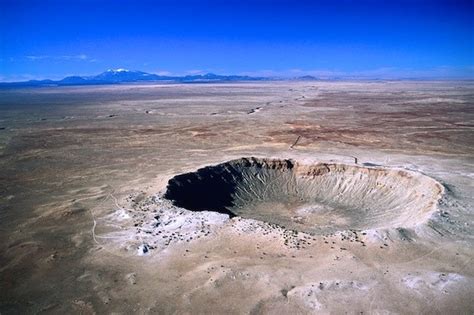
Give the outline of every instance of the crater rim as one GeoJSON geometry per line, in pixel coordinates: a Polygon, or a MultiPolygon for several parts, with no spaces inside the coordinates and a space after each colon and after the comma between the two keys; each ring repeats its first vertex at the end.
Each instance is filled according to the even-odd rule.
{"type": "Polygon", "coordinates": [[[317,233],[336,232],[346,230],[363,230],[389,228],[413,228],[426,222],[437,209],[439,201],[445,192],[443,185],[434,179],[420,172],[405,169],[382,166],[350,164],[335,162],[300,162],[294,159],[276,158],[244,157],[202,167],[194,171],[178,174],[170,178],[163,197],[171,201],[175,206],[191,211],[208,211],[226,214],[230,216],[253,219],[304,232],[317,233]]]}

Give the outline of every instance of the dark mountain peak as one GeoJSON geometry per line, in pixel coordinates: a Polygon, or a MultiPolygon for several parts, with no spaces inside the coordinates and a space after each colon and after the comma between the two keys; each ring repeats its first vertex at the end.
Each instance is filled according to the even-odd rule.
{"type": "Polygon", "coordinates": [[[59,83],[70,84],[78,84],[83,83],[87,81],[85,78],[78,76],[70,76],[58,81],[59,83]]]}
{"type": "Polygon", "coordinates": [[[213,73],[207,73],[203,75],[202,76],[202,77],[207,78],[213,78],[222,77],[213,73]]]}
{"type": "Polygon", "coordinates": [[[318,80],[318,78],[314,76],[310,75],[305,75],[303,76],[297,77],[298,81],[299,80],[307,81],[318,80]]]}

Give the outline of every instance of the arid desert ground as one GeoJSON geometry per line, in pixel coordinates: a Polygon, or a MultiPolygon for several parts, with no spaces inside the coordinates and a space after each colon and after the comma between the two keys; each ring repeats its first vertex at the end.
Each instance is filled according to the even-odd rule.
{"type": "Polygon", "coordinates": [[[276,82],[142,85],[114,85],[75,87],[8,88],[0,90],[0,314],[109,314],[329,314],[474,314],[474,85],[473,81],[276,82]]]}

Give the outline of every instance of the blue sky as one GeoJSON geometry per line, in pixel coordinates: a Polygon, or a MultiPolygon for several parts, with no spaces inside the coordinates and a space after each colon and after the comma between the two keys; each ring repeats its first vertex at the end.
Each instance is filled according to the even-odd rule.
{"type": "Polygon", "coordinates": [[[403,77],[474,77],[474,6],[473,1],[432,1],[424,0],[402,1],[280,1],[276,0],[230,1],[100,1],[84,0],[44,1],[0,0],[0,81],[50,78],[55,79],[74,74],[81,75],[96,74],[110,68],[126,68],[164,74],[206,73],[292,76],[308,74],[323,76],[340,76],[396,78],[403,77]]]}

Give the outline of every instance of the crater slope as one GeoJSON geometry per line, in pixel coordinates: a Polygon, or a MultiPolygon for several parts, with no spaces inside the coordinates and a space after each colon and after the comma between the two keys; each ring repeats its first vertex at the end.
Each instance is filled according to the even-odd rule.
{"type": "Polygon", "coordinates": [[[412,228],[426,221],[436,209],[444,189],[442,185],[433,179],[420,173],[399,169],[391,169],[379,167],[365,167],[354,165],[322,163],[310,164],[299,163],[293,160],[256,158],[251,157],[234,160],[220,164],[202,168],[194,172],[178,175],[169,180],[165,196],[177,206],[193,211],[211,211],[278,224],[287,228],[314,233],[324,233],[352,229],[363,230],[385,228],[412,228]]]}

